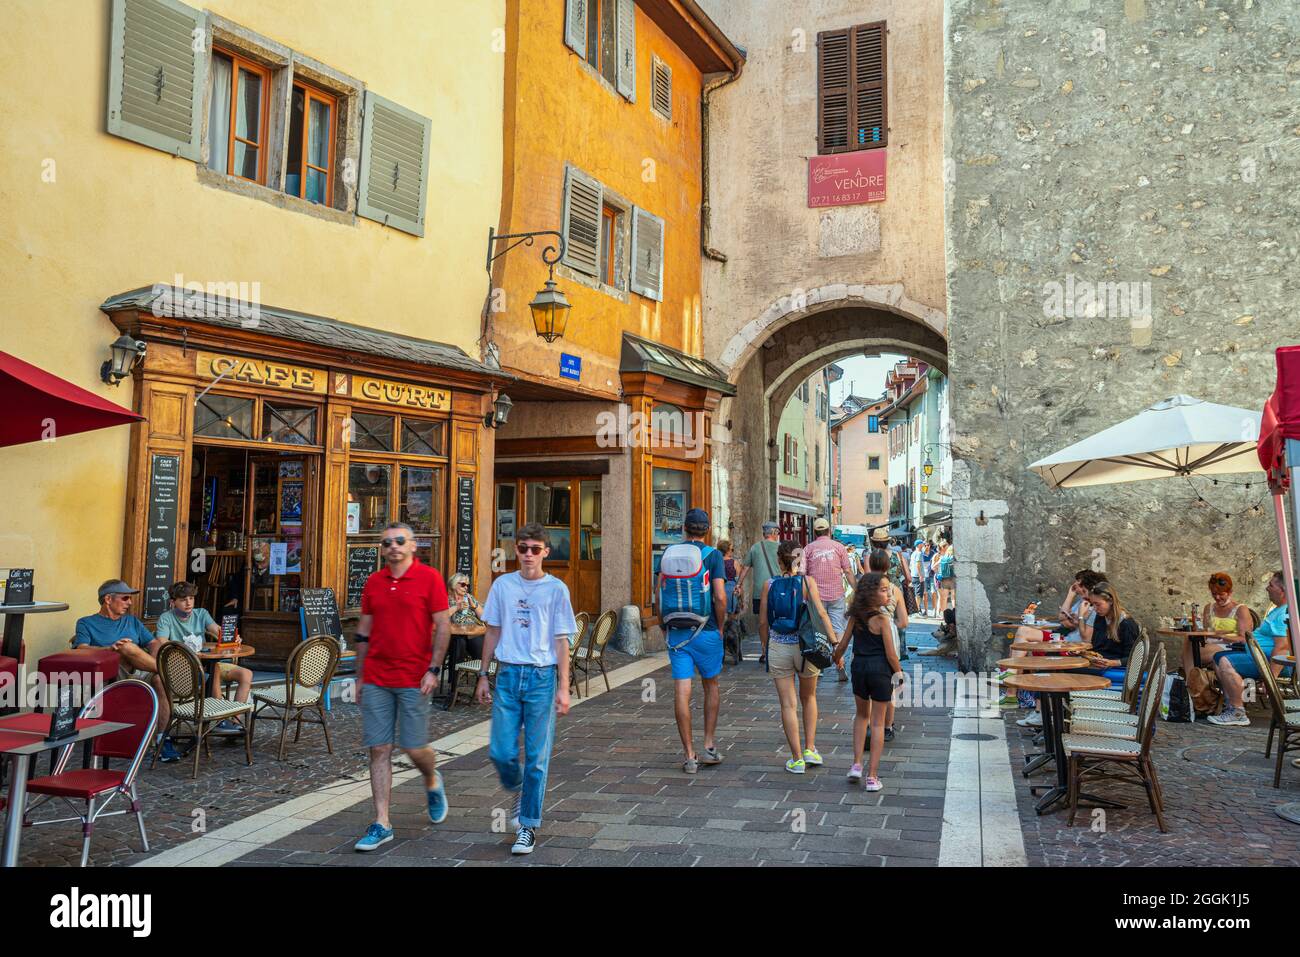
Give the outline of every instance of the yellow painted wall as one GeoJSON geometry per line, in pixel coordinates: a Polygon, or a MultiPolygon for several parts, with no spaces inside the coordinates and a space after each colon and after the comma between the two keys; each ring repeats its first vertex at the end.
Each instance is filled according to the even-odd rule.
{"type": "MultiPolygon", "coordinates": [[[[360,6],[344,0],[210,0],[204,8],[364,82],[368,88],[433,120],[426,236],[421,239],[365,219],[344,226],[199,183],[196,164],[105,133],[110,6],[107,0],[8,0],[0,46],[0,80],[5,90],[0,134],[0,348],[125,406],[131,406],[131,384],[113,388],[100,383],[97,371],[117,333],[97,305],[113,294],[184,275],[186,281],[260,281],[262,303],[458,345],[477,358],[481,310],[488,283],[482,267],[487,229],[499,218],[504,59],[492,33],[504,24],[504,0],[392,0],[360,6]],[[52,161],[55,181],[42,181],[52,161]]],[[[58,650],[72,633],[74,617],[96,611],[95,586],[120,572],[129,430],[119,428],[0,450],[0,480],[6,515],[0,526],[0,567],[34,566],[37,598],[67,600],[71,612],[27,619],[28,659],[58,650]]]]}
{"type": "Polygon", "coordinates": [[[527,304],[547,278],[537,247],[520,247],[506,256],[496,276],[507,309],[492,316],[492,336],[501,347],[502,365],[570,385],[558,376],[561,351],[583,358],[581,387],[616,396],[622,332],[633,332],[698,356],[702,347],[700,291],[700,72],[639,6],[636,10],[636,101],[630,104],[564,43],[564,4],[559,0],[507,0],[506,156],[502,228],[511,232],[561,228],[565,167],[570,162],[614,192],[666,220],[662,303],[628,292],[626,304],[604,292],[581,284],[557,266],[557,284],[572,305],[566,336],[549,346],[535,334],[527,304]],[[651,55],[657,55],[672,68],[673,118],[670,124],[650,110],[651,55]]]}

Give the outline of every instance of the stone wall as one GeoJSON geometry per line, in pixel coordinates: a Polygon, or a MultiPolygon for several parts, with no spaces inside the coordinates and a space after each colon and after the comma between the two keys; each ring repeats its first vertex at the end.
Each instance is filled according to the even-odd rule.
{"type": "Polygon", "coordinates": [[[1185,479],[1050,493],[1026,465],[1178,392],[1258,411],[1273,386],[1272,348],[1296,340],[1296,225],[1299,220],[1300,5],[1242,0],[1054,0],[1046,3],[949,0],[946,28],[946,216],[955,514],[960,627],[982,642],[964,664],[982,664],[989,642],[988,614],[1017,611],[1039,594],[1055,606],[1073,570],[1101,563],[1127,606],[1150,629],[1183,598],[1205,599],[1208,573],[1225,569],[1238,580],[1237,597],[1265,609],[1264,583],[1280,558],[1268,500],[1261,514],[1224,518],[1263,498],[1258,473],[1251,489],[1195,482],[1212,506],[1201,506],[1185,479]],[[1088,301],[1096,283],[1123,283],[1088,301]]]}

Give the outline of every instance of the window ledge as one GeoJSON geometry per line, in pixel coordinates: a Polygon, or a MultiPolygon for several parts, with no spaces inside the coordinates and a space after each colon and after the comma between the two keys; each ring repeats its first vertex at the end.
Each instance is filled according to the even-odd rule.
{"type": "Polygon", "coordinates": [[[606,284],[586,274],[560,263],[557,267],[557,271],[561,277],[601,292],[625,304],[630,303],[630,293],[626,290],[606,284]]]}
{"type": "Polygon", "coordinates": [[[219,173],[206,166],[196,164],[198,180],[203,185],[224,190],[268,203],[279,208],[305,214],[322,220],[342,225],[356,226],[356,217],[351,213],[325,206],[248,181],[226,174],[219,173]]]}

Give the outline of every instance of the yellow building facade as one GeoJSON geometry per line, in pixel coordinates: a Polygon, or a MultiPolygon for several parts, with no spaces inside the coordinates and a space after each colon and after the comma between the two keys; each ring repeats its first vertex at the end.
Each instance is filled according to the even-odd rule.
{"type": "Polygon", "coordinates": [[[707,89],[740,73],[743,56],[693,0],[508,0],[502,212],[500,234],[554,231],[564,239],[553,281],[572,305],[563,337],[547,342],[535,329],[528,305],[551,274],[540,253],[549,244],[559,256],[560,236],[548,235],[506,253],[493,265],[491,305],[485,317],[484,337],[505,371],[519,378],[508,390],[515,403],[510,422],[496,433],[496,543],[511,560],[514,528],[526,521],[542,521],[553,544],[548,570],[567,581],[577,609],[595,612],[636,604],[647,621],[654,616],[650,586],[655,556],[669,540],[680,540],[681,519],[689,506],[709,507],[712,478],[709,447],[712,411],[729,387],[713,367],[698,359],[703,346],[701,290],[702,116],[707,89]]]}
{"type": "Polygon", "coordinates": [[[166,576],[200,578],[201,600],[220,606],[230,594],[273,658],[297,640],[296,590],[332,586],[345,607],[355,598],[352,579],[378,558],[373,525],[388,519],[414,519],[424,555],[446,573],[467,565],[478,580],[487,574],[487,499],[465,482],[490,460],[482,418],[503,378],[478,362],[485,278],[481,270],[487,229],[499,222],[502,164],[505,5],[502,0],[439,4],[436,22],[424,0],[389,0],[361,11],[337,0],[212,0],[201,8],[165,0],[19,0],[6,6],[8,24],[0,59],[7,94],[0,128],[0,349],[147,417],[139,424],[0,450],[8,518],[0,530],[0,566],[34,568],[36,597],[71,605],[69,612],[28,618],[28,662],[67,646],[75,617],[96,611],[96,586],[121,574],[143,589],[136,610],[157,614],[166,576]],[[160,559],[148,516],[159,468],[180,470],[168,554],[160,559]],[[147,345],[144,361],[118,387],[99,377],[111,343],[124,333],[147,345]],[[194,572],[194,549],[220,562],[223,580],[194,572]],[[482,519],[466,518],[456,505],[484,499],[482,519]]]}

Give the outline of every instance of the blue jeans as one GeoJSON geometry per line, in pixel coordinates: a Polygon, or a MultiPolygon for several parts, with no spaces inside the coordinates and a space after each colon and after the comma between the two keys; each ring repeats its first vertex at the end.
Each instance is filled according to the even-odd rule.
{"type": "Polygon", "coordinates": [[[536,828],[541,822],[546,784],[554,736],[557,669],[553,666],[544,667],[499,663],[494,691],[489,753],[498,773],[501,784],[509,792],[518,792],[522,786],[521,825],[536,828]],[[524,759],[522,767],[519,760],[519,736],[522,728],[524,739],[524,759]]]}

